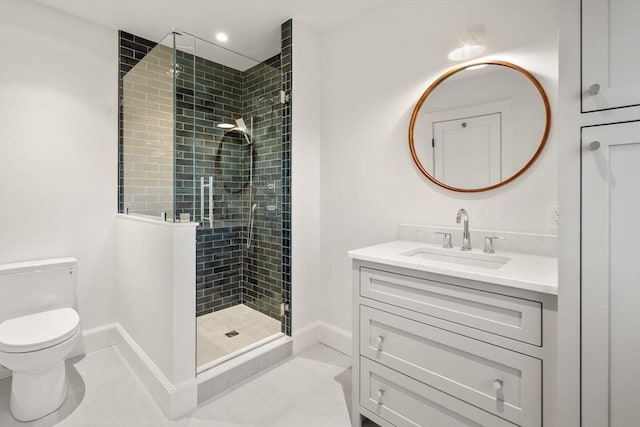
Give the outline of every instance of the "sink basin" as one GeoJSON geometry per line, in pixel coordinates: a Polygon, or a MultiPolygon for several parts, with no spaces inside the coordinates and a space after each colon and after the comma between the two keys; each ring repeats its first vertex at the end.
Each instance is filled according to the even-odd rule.
{"type": "Polygon", "coordinates": [[[512,259],[508,257],[483,253],[476,249],[473,251],[463,251],[453,248],[449,249],[439,248],[422,247],[398,254],[415,259],[421,259],[445,263],[492,269],[499,269],[512,259]]]}

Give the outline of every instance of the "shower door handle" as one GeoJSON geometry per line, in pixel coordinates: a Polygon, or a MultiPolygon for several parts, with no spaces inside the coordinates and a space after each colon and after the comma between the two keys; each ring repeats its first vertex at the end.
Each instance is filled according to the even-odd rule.
{"type": "Polygon", "coordinates": [[[200,210],[200,216],[203,226],[205,221],[209,221],[209,227],[213,227],[213,176],[209,176],[208,183],[209,184],[205,184],[204,177],[201,177],[201,187],[200,210]],[[208,201],[209,205],[208,210],[208,217],[204,217],[204,204],[205,190],[208,189],[208,201]]]}
{"type": "Polygon", "coordinates": [[[209,225],[212,229],[213,227],[213,176],[209,176],[209,182],[208,187],[209,191],[208,196],[208,202],[209,204],[208,209],[209,207],[208,212],[209,225]]]}

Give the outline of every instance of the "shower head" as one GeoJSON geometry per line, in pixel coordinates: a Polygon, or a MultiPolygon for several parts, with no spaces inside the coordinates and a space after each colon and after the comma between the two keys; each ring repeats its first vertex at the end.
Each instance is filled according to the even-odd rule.
{"type": "Polygon", "coordinates": [[[237,118],[239,119],[235,119],[236,125],[243,133],[248,133],[248,130],[243,118],[237,118]]]}
{"type": "Polygon", "coordinates": [[[249,139],[249,134],[248,129],[243,119],[244,118],[239,118],[235,120],[237,127],[237,129],[241,131],[244,136],[245,140],[246,140],[248,145],[252,145],[252,142],[250,138],[249,139]]]}

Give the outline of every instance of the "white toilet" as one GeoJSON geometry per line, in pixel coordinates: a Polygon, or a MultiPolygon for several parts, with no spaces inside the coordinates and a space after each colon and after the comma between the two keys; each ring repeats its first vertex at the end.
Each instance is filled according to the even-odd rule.
{"type": "Polygon", "coordinates": [[[20,421],[31,421],[42,417],[58,409],[66,399],[67,389],[65,359],[76,345],[80,334],[80,320],[76,309],[76,270],[77,260],[73,258],[61,258],[0,265],[0,364],[12,371],[10,409],[13,416],[20,421]]]}

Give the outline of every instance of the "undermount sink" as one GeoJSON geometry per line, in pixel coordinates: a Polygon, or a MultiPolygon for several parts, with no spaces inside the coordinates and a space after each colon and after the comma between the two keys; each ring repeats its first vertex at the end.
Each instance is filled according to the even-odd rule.
{"type": "Polygon", "coordinates": [[[466,251],[462,251],[458,249],[450,248],[452,249],[423,247],[398,254],[415,259],[421,259],[445,263],[492,269],[499,269],[511,260],[511,258],[493,254],[488,254],[480,252],[466,251]]]}

